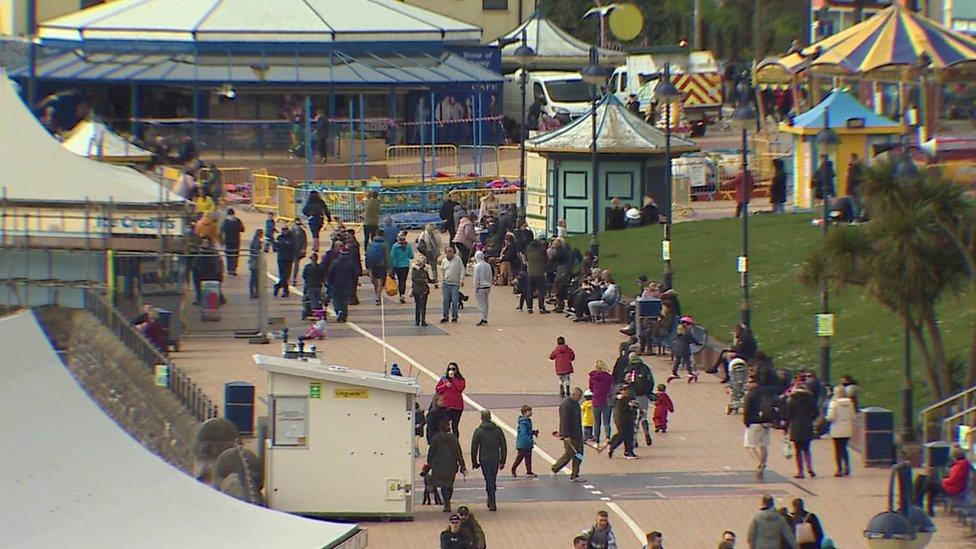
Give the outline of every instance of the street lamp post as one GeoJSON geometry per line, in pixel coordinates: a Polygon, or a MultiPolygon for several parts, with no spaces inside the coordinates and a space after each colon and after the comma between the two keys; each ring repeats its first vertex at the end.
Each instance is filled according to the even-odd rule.
{"type": "Polygon", "coordinates": [[[747,134],[748,130],[757,120],[757,113],[751,102],[742,101],[733,113],[732,118],[733,124],[741,130],[741,167],[740,182],[742,225],[742,253],[737,262],[737,270],[740,274],[741,280],[741,296],[740,323],[747,327],[751,327],[751,305],[749,293],[748,261],[748,240],[749,206],[751,190],[751,183],[748,170],[748,145],[747,134]]]}
{"type": "Polygon", "coordinates": [[[592,181],[591,185],[592,203],[591,217],[592,235],[590,246],[594,256],[598,256],[599,248],[598,233],[600,200],[599,195],[597,143],[598,136],[597,123],[597,109],[603,87],[606,83],[608,76],[608,70],[599,64],[599,54],[596,47],[590,46],[590,63],[581,72],[582,79],[593,87],[591,111],[591,123],[592,129],[590,150],[591,154],[591,175],[592,181]]]}
{"type": "MultiPolygon", "coordinates": [[[[822,162],[820,179],[819,183],[823,202],[822,217],[822,242],[825,251],[830,219],[829,204],[830,179],[833,175],[827,165],[830,155],[836,150],[839,143],[839,139],[836,132],[830,128],[829,119],[829,109],[825,108],[823,129],[819,131],[816,137],[816,144],[819,152],[824,158],[822,162]]],[[[830,338],[833,334],[833,316],[829,311],[829,282],[824,274],[821,278],[821,312],[818,316],[817,333],[820,338],[821,357],[820,362],[820,376],[821,382],[829,386],[830,382],[830,338]]]]}
{"type": "MultiPolygon", "coordinates": [[[[902,423],[900,437],[902,443],[915,442],[917,438],[913,423],[913,387],[911,357],[911,335],[909,326],[906,320],[903,336],[903,375],[902,398],[902,423]]],[[[918,171],[907,152],[903,137],[901,158],[895,167],[895,177],[911,177],[917,175],[918,171]]]]}
{"type": "Polygon", "coordinates": [[[677,99],[680,93],[671,81],[670,72],[670,63],[666,63],[660,80],[654,90],[654,95],[658,102],[663,102],[665,106],[665,162],[666,166],[665,183],[666,205],[664,231],[662,244],[663,276],[663,284],[665,289],[671,289],[673,285],[673,270],[671,262],[671,233],[673,200],[672,177],[671,140],[671,103],[677,99]]]}
{"type": "Polygon", "coordinates": [[[526,89],[527,81],[527,66],[535,56],[535,52],[527,43],[527,31],[523,29],[521,35],[521,45],[514,51],[514,56],[520,67],[520,76],[519,80],[521,95],[521,120],[519,141],[520,145],[519,183],[520,189],[520,216],[524,221],[526,213],[526,196],[527,192],[525,178],[525,169],[526,159],[525,142],[527,135],[526,89]]]}

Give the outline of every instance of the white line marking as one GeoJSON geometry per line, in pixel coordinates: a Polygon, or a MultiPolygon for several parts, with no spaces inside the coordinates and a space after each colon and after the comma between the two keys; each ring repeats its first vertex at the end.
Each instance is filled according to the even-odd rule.
{"type": "Polygon", "coordinates": [[[586,489],[592,490],[595,487],[592,485],[588,485],[589,484],[582,486],[586,489]]]}
{"type": "Polygon", "coordinates": [[[601,491],[595,490],[591,490],[591,493],[595,495],[601,495],[604,493],[601,491]]]}
{"type": "MultiPolygon", "coordinates": [[[[395,346],[384,341],[380,338],[363,329],[353,322],[347,320],[346,325],[361,335],[385,347],[391,352],[400,356],[415,368],[436,382],[440,379],[439,375],[430,370],[395,346]]],[[[639,543],[643,544],[646,540],[646,535],[636,522],[621,508],[608,497],[600,497],[601,501],[607,502],[607,507],[625,522],[635,536],[639,543]]],[[[494,416],[495,423],[514,437],[518,436],[517,431],[498,417],[494,416]]],[[[556,464],[556,459],[536,445],[533,451],[552,465],[556,464]]],[[[464,401],[480,412],[487,409],[465,394],[462,394],[464,401]]],[[[279,278],[269,273],[268,278],[278,283],[279,278]]],[[[304,294],[296,288],[292,292],[301,296],[304,294]]],[[[564,467],[560,472],[568,474],[568,469],[564,467]]]]}
{"type": "Polygon", "coordinates": [[[662,499],[667,499],[665,495],[659,491],[654,491],[653,493],[657,496],[662,499]]]}

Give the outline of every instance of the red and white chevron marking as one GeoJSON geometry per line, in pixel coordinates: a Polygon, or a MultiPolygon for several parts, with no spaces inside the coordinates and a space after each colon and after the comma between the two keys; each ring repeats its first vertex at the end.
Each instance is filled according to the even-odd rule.
{"type": "Polygon", "coordinates": [[[681,74],[675,76],[673,82],[678,89],[685,94],[685,107],[721,105],[721,75],[717,72],[705,72],[707,73],[681,74]]]}

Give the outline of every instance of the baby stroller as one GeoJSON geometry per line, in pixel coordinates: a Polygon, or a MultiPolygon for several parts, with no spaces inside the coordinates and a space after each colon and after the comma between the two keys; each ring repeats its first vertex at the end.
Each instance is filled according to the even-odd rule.
{"type": "Polygon", "coordinates": [[[744,403],[746,391],[746,384],[748,376],[748,368],[746,362],[741,358],[736,357],[729,362],[729,382],[727,387],[727,391],[730,396],[729,402],[726,407],[726,412],[729,416],[733,411],[740,412],[744,407],[744,403]]]}

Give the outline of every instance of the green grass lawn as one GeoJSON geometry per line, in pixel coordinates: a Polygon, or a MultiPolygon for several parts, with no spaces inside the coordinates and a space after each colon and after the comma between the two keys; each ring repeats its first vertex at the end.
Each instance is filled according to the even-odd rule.
{"type": "MultiPolygon", "coordinates": [[[[776,366],[819,368],[819,343],[815,335],[815,315],[819,310],[819,293],[808,292],[798,282],[797,271],[809,248],[820,245],[820,228],[811,225],[809,215],[763,215],[750,217],[750,266],[753,329],[762,349],[774,358],[776,366]]],[[[731,341],[731,328],[740,316],[741,290],[736,265],[742,242],[741,219],[723,219],[675,224],[672,231],[672,260],[675,288],[678,292],[684,314],[693,316],[715,339],[731,341]]],[[[862,405],[880,405],[899,413],[902,382],[902,328],[896,317],[874,301],[862,295],[858,288],[851,288],[839,295],[831,294],[831,309],[835,314],[835,336],[832,340],[832,381],[848,372],[862,385],[862,405]]],[[[660,255],[661,226],[655,226],[600,234],[600,266],[610,269],[627,297],[634,296],[637,275],[646,274],[653,280],[661,280],[662,263],[660,255]]],[[[971,293],[960,299],[946,299],[940,306],[940,318],[948,356],[966,357],[974,319],[971,293]]],[[[933,401],[919,375],[920,361],[915,357],[915,406],[933,401]]],[[[572,237],[573,246],[588,250],[589,236],[572,237]]]]}

